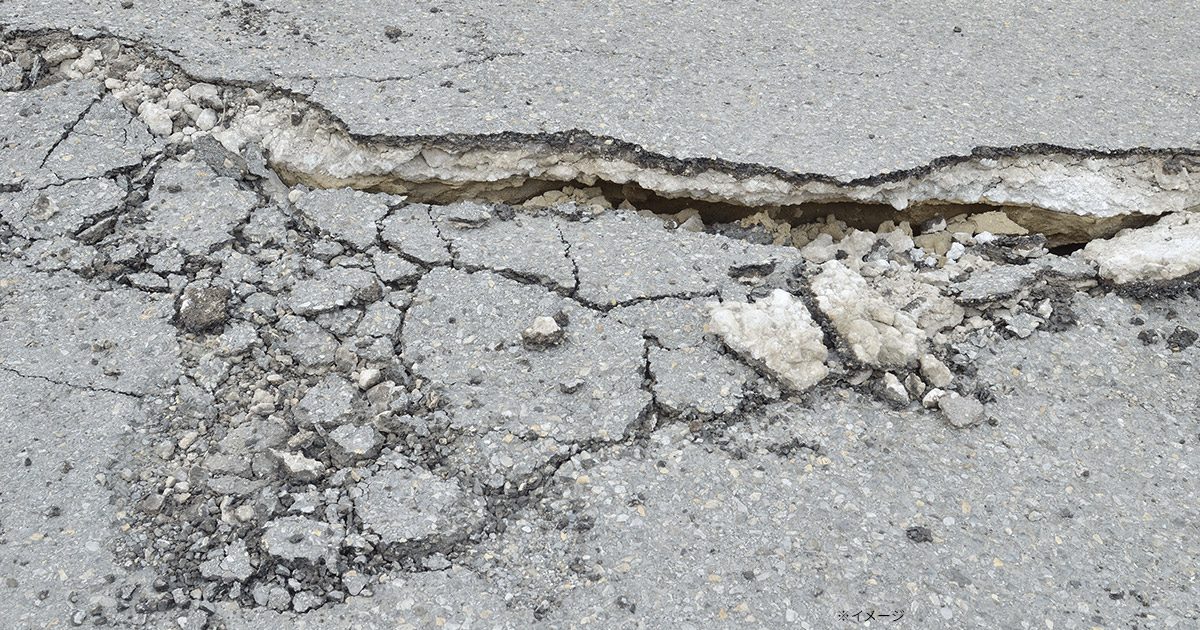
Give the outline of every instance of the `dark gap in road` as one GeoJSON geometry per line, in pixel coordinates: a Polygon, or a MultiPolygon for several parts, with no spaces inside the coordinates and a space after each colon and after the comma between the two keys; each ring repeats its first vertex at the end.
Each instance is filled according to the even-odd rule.
{"type": "MultiPolygon", "coordinates": [[[[362,188],[368,192],[406,195],[411,202],[444,205],[466,200],[538,207],[566,201],[585,203],[589,197],[584,191],[598,192],[590,198],[601,197],[614,208],[626,207],[649,212],[669,220],[669,216],[694,211],[705,226],[741,222],[759,215],[796,227],[835,219],[854,229],[878,231],[889,222],[895,227],[906,221],[915,232],[922,223],[941,217],[951,221],[997,211],[1031,234],[1044,234],[1051,247],[1062,248],[1068,253],[1097,238],[1107,238],[1124,229],[1143,227],[1154,223],[1159,217],[1154,215],[1128,214],[1104,218],[1071,214],[1038,207],[933,201],[912,204],[900,211],[890,204],[840,200],[784,205],[755,206],[687,197],[669,197],[633,183],[618,183],[601,180],[590,182],[514,177],[496,181],[478,181],[465,183],[430,181],[417,182],[403,181],[376,183],[362,188]],[[554,195],[555,191],[569,191],[564,196],[554,195]]],[[[288,184],[305,183],[306,177],[284,171],[281,175],[288,184]]]]}
{"type": "Polygon", "coordinates": [[[1085,243],[1073,243],[1050,247],[1049,252],[1055,255],[1062,256],[1068,256],[1084,248],[1085,243]]]}

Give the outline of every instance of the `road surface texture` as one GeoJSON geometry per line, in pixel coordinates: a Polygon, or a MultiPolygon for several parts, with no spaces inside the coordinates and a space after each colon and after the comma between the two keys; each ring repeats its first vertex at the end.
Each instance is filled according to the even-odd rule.
{"type": "Polygon", "coordinates": [[[1200,115],[1200,9],[1188,3],[1055,3],[455,2],[279,1],[5,0],[0,13],[0,627],[212,628],[838,628],[1159,629],[1200,627],[1200,453],[1200,115]]]}

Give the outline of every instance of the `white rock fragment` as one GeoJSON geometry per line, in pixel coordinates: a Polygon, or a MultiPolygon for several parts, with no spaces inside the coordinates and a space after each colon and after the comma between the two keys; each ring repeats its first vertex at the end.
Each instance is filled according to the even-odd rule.
{"type": "Polygon", "coordinates": [[[866,230],[849,229],[846,236],[838,244],[837,248],[846,252],[846,258],[843,264],[847,264],[851,269],[857,271],[863,260],[875,246],[879,238],[876,233],[866,230]]]}
{"type": "Polygon", "coordinates": [[[830,319],[838,332],[845,340],[857,360],[866,365],[877,367],[906,365],[920,357],[927,337],[912,316],[891,306],[869,286],[864,278],[836,260],[822,264],[822,272],[810,283],[819,307],[830,319]]]}
{"type": "Polygon", "coordinates": [[[679,229],[692,232],[702,232],[704,229],[704,222],[697,216],[692,216],[679,225],[679,229]]]}
{"type": "Polygon", "coordinates": [[[523,341],[529,346],[540,347],[555,345],[562,342],[565,337],[565,332],[553,318],[546,316],[539,316],[534,319],[530,326],[521,333],[523,341]]]}
{"type": "Polygon", "coordinates": [[[925,354],[920,359],[920,370],[922,375],[931,386],[937,388],[944,388],[948,386],[952,380],[953,376],[948,367],[935,356],[931,354],[925,354]]]}
{"type": "Polygon", "coordinates": [[[218,110],[224,109],[224,105],[219,96],[219,91],[217,87],[211,84],[203,83],[198,83],[191,86],[185,93],[191,101],[206,107],[218,110]]]}
{"type": "Polygon", "coordinates": [[[166,100],[166,108],[172,111],[182,111],[185,105],[190,104],[190,100],[188,98],[182,91],[176,88],[171,90],[168,94],[166,100]]]}
{"type": "Polygon", "coordinates": [[[979,233],[973,237],[976,244],[982,245],[990,243],[998,239],[997,237],[989,232],[985,231],[979,233]]]}
{"type": "Polygon", "coordinates": [[[912,237],[898,229],[880,235],[891,247],[896,252],[906,252],[912,249],[915,245],[912,237]]]}
{"type": "Polygon", "coordinates": [[[948,394],[948,391],[938,388],[928,390],[922,400],[922,406],[927,409],[932,409],[937,407],[940,400],[948,394]]]}
{"type": "Polygon", "coordinates": [[[86,74],[94,69],[97,60],[100,54],[96,51],[92,50],[81,56],[73,62],[72,67],[75,71],[81,74],[86,74]]]}
{"type": "Polygon", "coordinates": [[[43,52],[42,56],[47,65],[54,66],[58,65],[66,60],[76,58],[80,56],[80,52],[78,48],[72,44],[68,43],[61,43],[49,47],[43,52]]]}
{"type": "Polygon", "coordinates": [[[879,394],[889,403],[895,407],[901,408],[909,404],[910,400],[907,390],[897,376],[891,372],[886,372],[879,386],[879,394]]]}
{"type": "Polygon", "coordinates": [[[178,449],[181,451],[186,451],[195,443],[199,436],[198,431],[189,431],[178,441],[178,449]]]}
{"type": "Polygon", "coordinates": [[[824,361],[828,352],[822,342],[822,333],[801,301],[777,288],[768,296],[754,303],[714,302],[706,303],[710,316],[710,330],[720,336],[726,345],[744,358],[762,367],[778,380],[794,390],[802,391],[818,383],[828,373],[824,361]]]}
{"type": "Polygon", "coordinates": [[[211,130],[217,124],[217,115],[212,109],[203,109],[195,120],[197,128],[203,131],[211,130]]]}
{"type": "Polygon", "coordinates": [[[382,372],[378,369],[372,368],[368,368],[361,371],[358,377],[358,385],[361,390],[365,391],[382,381],[382,372]]]}
{"type": "Polygon", "coordinates": [[[1200,270],[1200,212],[1176,212],[1165,216],[1152,226],[1122,231],[1112,238],[1092,241],[1080,252],[1083,259],[1099,267],[1100,276],[1119,285],[1137,281],[1162,281],[1181,277],[1200,270]]]}
{"type": "Polygon", "coordinates": [[[166,136],[170,135],[173,129],[173,122],[169,111],[157,103],[151,102],[144,102],[139,108],[138,116],[141,121],[145,123],[152,133],[161,136],[166,136]]]}
{"type": "Polygon", "coordinates": [[[323,473],[325,469],[324,465],[319,461],[308,458],[302,454],[271,449],[271,451],[278,459],[290,476],[301,482],[312,482],[319,478],[323,473]]]}
{"type": "Polygon", "coordinates": [[[804,259],[815,264],[821,264],[834,259],[837,253],[838,248],[830,234],[826,233],[821,233],[812,241],[799,250],[804,259]]]}

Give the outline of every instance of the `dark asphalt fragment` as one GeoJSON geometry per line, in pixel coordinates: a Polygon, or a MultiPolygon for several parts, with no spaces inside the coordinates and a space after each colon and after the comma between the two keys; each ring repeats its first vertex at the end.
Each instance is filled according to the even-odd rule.
{"type": "Polygon", "coordinates": [[[1180,352],[1190,347],[1200,338],[1200,334],[1190,329],[1178,325],[1173,332],[1166,338],[1167,346],[1174,352],[1180,352]]]}
{"type": "Polygon", "coordinates": [[[206,332],[223,326],[229,317],[228,306],[231,295],[229,288],[191,285],[187,288],[178,302],[178,323],[186,330],[196,333],[206,332]]]}
{"type": "Polygon", "coordinates": [[[921,526],[908,528],[905,533],[908,539],[915,543],[924,543],[933,542],[934,539],[932,531],[928,528],[921,526]]]}

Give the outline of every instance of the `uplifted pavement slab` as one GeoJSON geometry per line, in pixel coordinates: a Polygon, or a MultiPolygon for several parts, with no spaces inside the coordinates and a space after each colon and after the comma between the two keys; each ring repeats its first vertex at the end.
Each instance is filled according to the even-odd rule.
{"type": "Polygon", "coordinates": [[[1008,146],[1039,142],[1078,148],[1196,147],[1197,127],[1183,113],[1195,107],[1198,65],[1180,52],[1197,48],[1197,35],[1187,25],[1200,21],[1195,5],[1159,10],[1149,2],[1064,8],[1058,3],[974,6],[965,13],[939,3],[778,5],[765,10],[753,2],[705,2],[698,6],[514,5],[479,7],[460,3],[381,8],[368,0],[352,0],[329,8],[293,1],[211,8],[174,3],[166,20],[159,5],[138,2],[97,12],[91,2],[8,1],[0,17],[9,27],[106,33],[165,49],[192,74],[208,79],[285,86],[308,94],[359,134],[403,136],[516,132],[534,134],[582,129],[642,146],[650,151],[680,158],[720,158],[847,178],[918,167],[945,155],[969,153],[975,146],[1008,146]]]}

